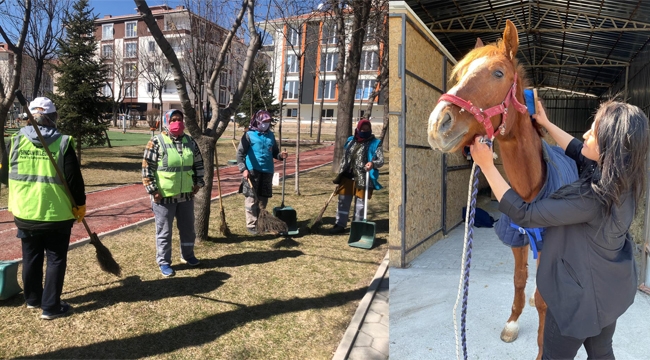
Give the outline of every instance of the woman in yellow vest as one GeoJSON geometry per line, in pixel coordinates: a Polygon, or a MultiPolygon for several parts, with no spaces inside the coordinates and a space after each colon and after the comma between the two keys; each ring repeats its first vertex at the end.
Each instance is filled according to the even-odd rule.
{"type": "Polygon", "coordinates": [[[194,253],[195,236],[194,219],[194,196],[199,189],[204,186],[204,169],[202,157],[197,144],[190,136],[184,133],[184,115],[180,110],[170,109],[163,118],[163,131],[148,142],[144,154],[144,159],[142,164],[143,184],[151,196],[152,208],[155,216],[156,230],[157,260],[162,275],[166,277],[174,276],[175,272],[171,266],[172,262],[171,255],[172,227],[174,218],[176,218],[180,236],[181,262],[193,266],[200,265],[194,253]]]}
{"type": "Polygon", "coordinates": [[[79,164],[74,150],[75,146],[73,138],[60,133],[56,127],[58,116],[55,106],[49,98],[39,97],[30,103],[29,108],[51,153],[64,175],[72,196],[78,207],[73,209],[70,201],[52,163],[44,149],[33,126],[29,125],[22,128],[8,143],[2,161],[1,181],[9,186],[8,210],[14,215],[17,232],[22,244],[24,297],[28,309],[42,309],[41,319],[49,320],[68,315],[71,307],[60,299],[64,281],[72,225],[76,218],[80,223],[85,215],[85,187],[79,164]],[[47,264],[45,282],[43,287],[43,271],[44,253],[47,257],[47,264]]]}

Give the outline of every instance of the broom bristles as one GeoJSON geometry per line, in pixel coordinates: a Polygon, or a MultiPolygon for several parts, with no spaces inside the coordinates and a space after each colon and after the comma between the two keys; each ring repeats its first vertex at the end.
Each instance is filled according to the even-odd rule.
{"type": "Polygon", "coordinates": [[[104,246],[99,239],[96,233],[92,233],[90,243],[95,246],[96,252],[96,256],[101,269],[106,272],[113,274],[117,276],[121,276],[121,268],[119,264],[115,261],[109,249],[104,246]]]}
{"type": "Polygon", "coordinates": [[[221,221],[220,230],[221,234],[227,237],[231,235],[231,232],[226,222],[225,213],[223,207],[221,209],[221,221]]]}
{"type": "Polygon", "coordinates": [[[263,209],[260,209],[257,221],[257,232],[260,233],[272,232],[277,233],[284,233],[288,232],[288,228],[287,224],[283,221],[273,216],[263,209]]]}

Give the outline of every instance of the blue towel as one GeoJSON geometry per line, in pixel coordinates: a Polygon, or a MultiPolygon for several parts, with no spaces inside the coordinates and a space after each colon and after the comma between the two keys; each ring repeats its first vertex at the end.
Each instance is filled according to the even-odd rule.
{"type": "MultiPolygon", "coordinates": [[[[547,177],[544,185],[534,200],[535,201],[547,197],[561,187],[577,180],[578,176],[577,167],[574,160],[565,155],[564,150],[557,146],[551,146],[542,139],[543,157],[547,165],[547,177]]],[[[499,220],[495,224],[495,230],[500,240],[509,247],[522,247],[529,244],[529,236],[511,225],[511,219],[503,213],[499,220]]],[[[537,250],[542,252],[543,242],[541,239],[535,241],[537,250]]],[[[540,233],[543,239],[544,230],[542,229],[540,233]]]]}
{"type": "Polygon", "coordinates": [[[534,93],[533,89],[524,89],[524,97],[526,106],[530,115],[534,115],[535,113],[535,105],[534,93]]]}

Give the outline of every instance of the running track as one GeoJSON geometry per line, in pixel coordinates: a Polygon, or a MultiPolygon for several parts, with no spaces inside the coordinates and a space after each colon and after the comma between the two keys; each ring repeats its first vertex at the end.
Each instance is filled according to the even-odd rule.
{"type": "MultiPolygon", "coordinates": [[[[142,184],[132,184],[95,192],[87,194],[87,212],[85,218],[91,230],[101,236],[112,231],[141,222],[153,219],[149,194],[146,193],[142,184]]],[[[16,229],[13,219],[13,215],[6,210],[1,210],[0,215],[0,260],[21,259],[21,242],[16,236],[16,229]]],[[[308,170],[331,162],[333,157],[334,145],[300,153],[300,171],[308,170]]],[[[241,176],[236,165],[220,168],[221,187],[223,197],[237,192],[241,181],[241,176]]],[[[88,235],[82,224],[75,223],[72,230],[71,245],[88,239],[88,235]]],[[[287,175],[293,175],[295,171],[295,157],[291,156],[287,160],[287,175]]],[[[213,200],[218,198],[218,191],[215,174],[211,196],[213,200]]],[[[281,174],[282,170],[282,162],[275,161],[275,171],[281,174]]]]}

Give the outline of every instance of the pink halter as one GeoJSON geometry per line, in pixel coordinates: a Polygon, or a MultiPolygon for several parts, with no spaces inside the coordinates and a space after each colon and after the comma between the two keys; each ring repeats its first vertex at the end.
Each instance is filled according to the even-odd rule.
{"type": "Polygon", "coordinates": [[[515,73],[513,85],[511,87],[503,102],[499,104],[484,110],[475,106],[469,101],[467,101],[455,95],[446,93],[441,95],[438,102],[445,101],[452,103],[460,107],[461,111],[466,110],[470,112],[475,117],[477,121],[483,125],[490,140],[494,138],[494,129],[490,120],[491,117],[499,114],[503,114],[501,123],[499,126],[500,134],[504,136],[508,108],[512,102],[516,110],[522,113],[526,112],[527,108],[517,100],[515,95],[517,83],[517,73],[515,73]]]}

